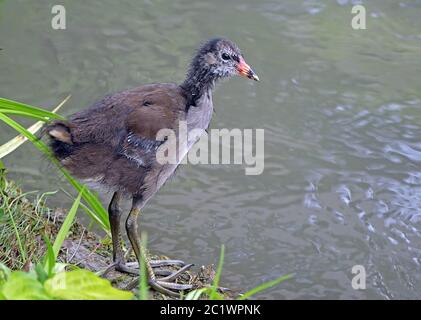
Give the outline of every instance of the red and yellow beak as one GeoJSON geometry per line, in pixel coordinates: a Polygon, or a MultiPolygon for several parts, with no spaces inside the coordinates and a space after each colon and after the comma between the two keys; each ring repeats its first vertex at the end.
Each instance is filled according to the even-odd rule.
{"type": "Polygon", "coordinates": [[[245,61],[242,56],[241,58],[240,56],[240,60],[238,64],[237,63],[237,68],[239,75],[241,75],[250,79],[252,79],[256,81],[259,81],[259,78],[251,68],[245,61]]]}

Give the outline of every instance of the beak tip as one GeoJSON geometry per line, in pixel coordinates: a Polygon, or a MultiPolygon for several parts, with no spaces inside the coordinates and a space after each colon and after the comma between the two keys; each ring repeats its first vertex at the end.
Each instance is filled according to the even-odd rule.
{"type": "Polygon", "coordinates": [[[248,78],[256,81],[260,81],[260,79],[254,72],[252,69],[249,69],[246,75],[247,77],[248,78]]]}
{"type": "Polygon", "coordinates": [[[243,76],[255,81],[260,81],[260,79],[257,75],[251,68],[244,60],[241,60],[239,64],[237,66],[237,70],[239,75],[243,76]]]}

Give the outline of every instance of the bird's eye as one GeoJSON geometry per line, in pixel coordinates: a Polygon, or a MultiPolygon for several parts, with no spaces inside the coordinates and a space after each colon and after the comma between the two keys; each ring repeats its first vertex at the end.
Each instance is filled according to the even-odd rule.
{"type": "Polygon", "coordinates": [[[226,54],[228,53],[223,53],[221,56],[223,60],[229,60],[231,58],[230,55],[226,54]]]}

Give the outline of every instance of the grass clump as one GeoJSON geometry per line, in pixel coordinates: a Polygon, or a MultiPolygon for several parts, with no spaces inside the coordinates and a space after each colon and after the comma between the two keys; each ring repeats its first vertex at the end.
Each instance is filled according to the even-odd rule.
{"type": "Polygon", "coordinates": [[[0,262],[11,269],[24,269],[26,264],[30,261],[38,261],[45,252],[45,247],[42,243],[41,235],[45,235],[50,238],[53,233],[52,226],[48,221],[51,216],[52,211],[45,206],[45,194],[40,196],[38,194],[33,201],[28,200],[27,196],[31,193],[25,193],[13,182],[5,179],[5,169],[0,169],[0,262]]]}

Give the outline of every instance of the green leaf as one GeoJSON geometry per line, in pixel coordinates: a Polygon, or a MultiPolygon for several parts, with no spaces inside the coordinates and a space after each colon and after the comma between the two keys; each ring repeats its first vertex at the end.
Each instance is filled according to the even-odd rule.
{"type": "Polygon", "coordinates": [[[43,264],[39,263],[41,264],[36,264],[34,270],[37,275],[38,280],[42,283],[43,283],[48,279],[48,275],[44,269],[44,268],[43,264]]]}
{"type": "Polygon", "coordinates": [[[69,266],[70,269],[70,265],[68,263],[64,263],[56,262],[54,267],[53,269],[53,273],[58,273],[66,271],[66,270],[69,266]]]}
{"type": "Polygon", "coordinates": [[[45,236],[43,236],[44,242],[46,243],[47,247],[47,251],[44,257],[44,263],[43,261],[44,268],[45,273],[46,271],[47,277],[52,277],[52,271],[54,267],[56,259],[53,248],[49,239],[45,236]]]}
{"type": "Polygon", "coordinates": [[[0,264],[0,285],[1,285],[6,282],[8,278],[9,278],[11,274],[11,270],[5,265],[1,263],[0,264]]]}
{"type": "Polygon", "coordinates": [[[81,269],[81,270],[66,272],[62,272],[57,274],[52,278],[45,282],[44,286],[48,294],[57,299],[76,300],[129,300],[133,298],[133,294],[129,291],[125,291],[113,288],[108,280],[101,278],[90,271],[81,269]]]}
{"type": "Polygon", "coordinates": [[[72,225],[80,203],[81,197],[82,194],[85,189],[83,188],[74,202],[61,227],[57,235],[53,245],[53,249],[55,260],[56,260],[59,253],[61,247],[72,225]]]}
{"type": "Polygon", "coordinates": [[[8,300],[47,300],[51,299],[40,282],[37,280],[35,275],[30,273],[26,273],[21,271],[14,271],[10,276],[7,282],[3,284],[1,293],[4,298],[8,300]]]}
{"type": "Polygon", "coordinates": [[[32,115],[40,117],[56,119],[60,119],[63,120],[64,118],[59,115],[53,113],[45,110],[44,109],[32,106],[26,104],[11,100],[3,98],[0,98],[0,108],[8,110],[17,111],[25,113],[29,116],[32,115]]]}
{"type": "Polygon", "coordinates": [[[190,292],[185,296],[184,300],[199,300],[200,297],[210,289],[208,288],[199,288],[201,289],[197,289],[190,292]]]}
{"type": "Polygon", "coordinates": [[[221,294],[216,291],[215,291],[213,296],[213,300],[224,300],[224,298],[221,294]]]}
{"type": "Polygon", "coordinates": [[[225,247],[223,244],[221,247],[220,257],[219,258],[217,270],[212,286],[212,290],[209,296],[209,299],[212,300],[218,299],[218,295],[220,298],[220,296],[217,291],[218,289],[219,282],[222,271],[223,264],[225,252],[225,247]]]}
{"type": "Polygon", "coordinates": [[[54,272],[58,255],[61,247],[72,225],[78,208],[80,203],[82,193],[84,189],[83,189],[74,202],[61,227],[57,235],[53,245],[52,245],[48,238],[44,237],[44,241],[46,242],[47,246],[47,250],[46,254],[44,258],[44,270],[50,278],[54,272]]]}
{"type": "Polygon", "coordinates": [[[256,287],[245,293],[238,298],[238,300],[244,300],[264,290],[274,286],[288,279],[292,278],[293,275],[292,274],[288,274],[288,275],[283,276],[275,280],[264,283],[256,287]]]}

